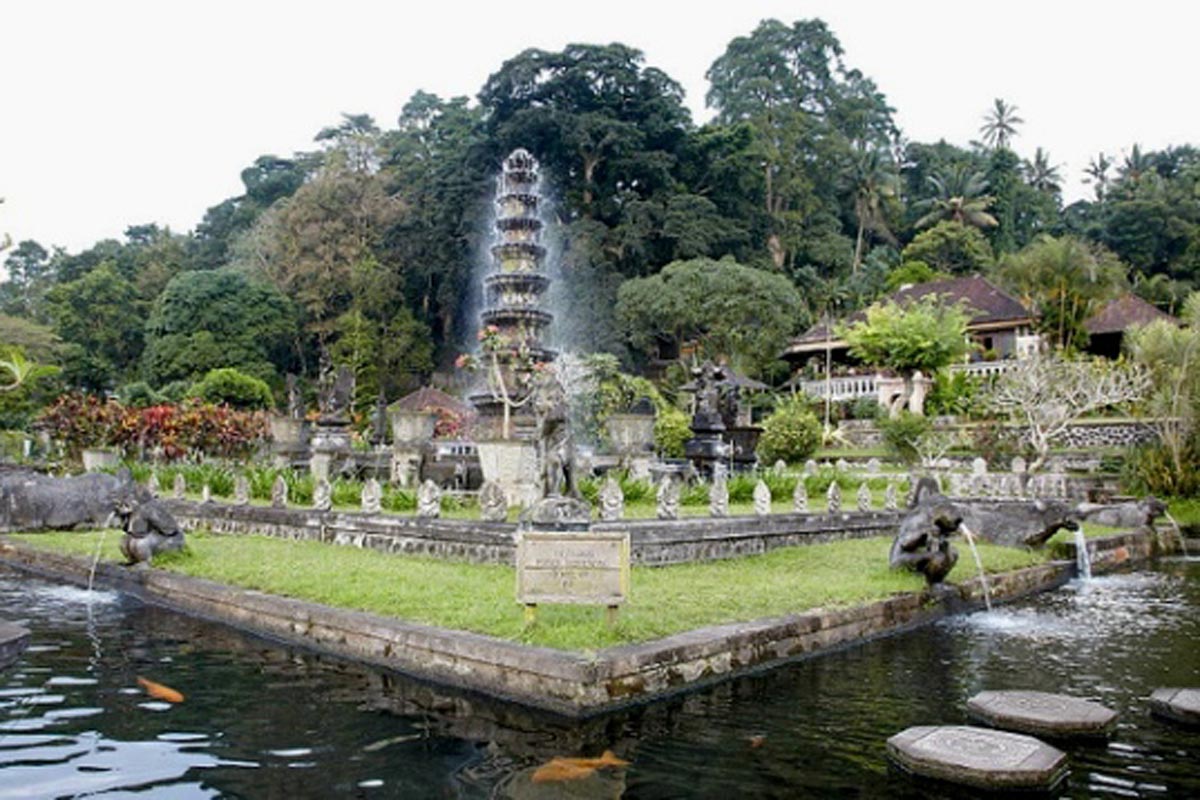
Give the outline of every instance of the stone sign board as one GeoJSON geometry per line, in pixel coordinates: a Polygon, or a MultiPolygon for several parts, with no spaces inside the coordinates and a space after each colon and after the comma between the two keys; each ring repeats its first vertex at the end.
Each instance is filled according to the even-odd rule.
{"type": "Polygon", "coordinates": [[[517,601],[527,607],[548,603],[605,605],[612,611],[627,600],[630,577],[630,540],[628,532],[574,531],[521,531],[517,543],[517,601]]]}

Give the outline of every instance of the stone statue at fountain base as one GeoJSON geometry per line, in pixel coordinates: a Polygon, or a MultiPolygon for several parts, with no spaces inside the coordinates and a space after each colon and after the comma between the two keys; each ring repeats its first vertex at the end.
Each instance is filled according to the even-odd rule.
{"type": "Polygon", "coordinates": [[[889,564],[892,569],[907,569],[924,576],[928,585],[932,587],[942,582],[958,561],[958,553],[949,541],[951,537],[960,532],[962,517],[957,507],[936,493],[923,495],[918,489],[918,502],[901,523],[899,532],[893,542],[889,556],[889,564]]]}
{"type": "Polygon", "coordinates": [[[119,548],[126,559],[127,566],[150,562],[157,553],[182,550],[185,543],[184,533],[174,518],[161,502],[151,497],[143,490],[131,489],[118,496],[114,504],[114,514],[124,534],[119,548]]]}

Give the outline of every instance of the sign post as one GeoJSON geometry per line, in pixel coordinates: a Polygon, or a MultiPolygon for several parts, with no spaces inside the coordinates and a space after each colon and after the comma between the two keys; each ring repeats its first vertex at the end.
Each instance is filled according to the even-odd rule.
{"type": "Polygon", "coordinates": [[[630,573],[630,544],[628,532],[569,531],[524,531],[519,534],[517,545],[517,601],[525,606],[525,621],[528,626],[535,621],[537,605],[547,603],[601,605],[606,606],[606,620],[609,625],[615,624],[619,607],[628,598],[630,573]]]}

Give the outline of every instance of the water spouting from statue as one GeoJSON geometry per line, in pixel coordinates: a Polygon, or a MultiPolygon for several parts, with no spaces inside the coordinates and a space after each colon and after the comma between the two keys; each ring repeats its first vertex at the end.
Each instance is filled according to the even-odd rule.
{"type": "Polygon", "coordinates": [[[1085,534],[1081,528],[1076,528],[1073,532],[1073,538],[1076,555],[1076,564],[1077,578],[1082,581],[1090,581],[1092,577],[1091,563],[1085,534]]]}
{"type": "Polygon", "coordinates": [[[971,551],[976,565],[982,588],[986,611],[992,612],[992,605],[988,581],[976,543],[976,537],[966,525],[960,523],[959,527],[963,534],[971,551]]]}

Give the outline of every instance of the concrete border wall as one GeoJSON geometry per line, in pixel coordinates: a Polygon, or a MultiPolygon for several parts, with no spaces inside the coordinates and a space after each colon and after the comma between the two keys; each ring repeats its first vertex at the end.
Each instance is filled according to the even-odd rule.
{"type": "MultiPolygon", "coordinates": [[[[515,524],[464,520],[432,519],[383,514],[324,512],[307,509],[166,500],[168,508],[185,530],[210,529],[215,533],[233,535],[256,534],[294,540],[311,540],[389,552],[483,563],[515,563],[515,524]]],[[[719,518],[699,517],[666,521],[640,520],[594,523],[593,530],[630,533],[632,563],[652,566],[729,558],[766,552],[776,548],[846,539],[895,535],[901,514],[881,511],[828,514],[781,514],[719,518]]]]}
{"type": "MultiPolygon", "coordinates": [[[[851,608],[813,610],[787,616],[714,626],[681,633],[656,641],[604,649],[591,656],[524,645],[474,633],[448,630],[251,591],[154,569],[134,570],[103,563],[96,572],[96,581],[151,602],[281,640],[392,669],[420,678],[575,717],[589,716],[769,668],[833,648],[908,629],[981,604],[982,590],[978,578],[943,587],[938,593],[914,593],[851,608]]],[[[90,564],[81,559],[45,552],[0,536],[0,563],[84,585],[90,564]]],[[[998,602],[1059,586],[1073,576],[1073,562],[1056,562],[991,577],[992,598],[998,602]]],[[[1151,554],[1152,534],[1138,533],[1091,541],[1097,571],[1151,554]]]]}

